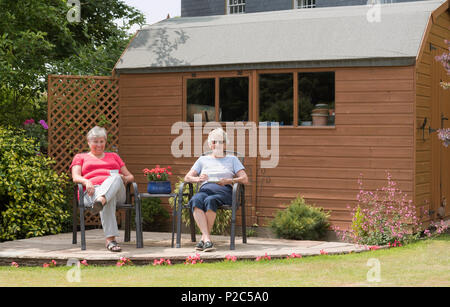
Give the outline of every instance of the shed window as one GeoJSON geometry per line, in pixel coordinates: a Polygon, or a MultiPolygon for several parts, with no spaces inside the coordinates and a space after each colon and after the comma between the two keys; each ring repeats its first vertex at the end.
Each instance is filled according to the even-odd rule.
{"type": "Polygon", "coordinates": [[[296,0],[297,7],[296,7],[297,9],[306,8],[314,8],[316,5],[316,1],[314,0],[296,0]]]}
{"type": "Polygon", "coordinates": [[[228,77],[226,78],[220,78],[220,86],[219,90],[220,94],[219,103],[219,121],[224,121],[228,122],[237,121],[249,121],[249,81],[248,77],[228,77]]]}
{"type": "Polygon", "coordinates": [[[280,126],[293,124],[293,73],[282,73],[280,74],[259,74],[259,117],[260,125],[265,124],[269,124],[272,122],[278,122],[280,126]]]}
{"type": "Polygon", "coordinates": [[[298,126],[334,126],[335,120],[335,72],[312,72],[310,73],[298,73],[298,126]]]}
{"type": "Polygon", "coordinates": [[[194,122],[194,114],[202,113],[202,122],[215,121],[215,78],[210,78],[206,79],[187,79],[187,122],[194,122]]]}
{"type": "Polygon", "coordinates": [[[240,14],[245,13],[245,10],[246,0],[227,0],[227,10],[228,14],[240,14]]]}

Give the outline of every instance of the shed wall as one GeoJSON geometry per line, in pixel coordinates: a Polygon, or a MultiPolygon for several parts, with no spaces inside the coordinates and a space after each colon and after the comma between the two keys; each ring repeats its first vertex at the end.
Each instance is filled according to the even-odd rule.
{"type": "MultiPolygon", "coordinates": [[[[443,71],[442,64],[435,61],[434,56],[443,54],[448,48],[443,41],[450,38],[450,15],[449,11],[445,11],[434,20],[430,19],[428,31],[423,44],[422,53],[419,55],[415,71],[416,85],[416,149],[415,172],[415,201],[417,205],[436,212],[431,216],[435,219],[437,210],[440,205],[442,196],[447,196],[447,203],[449,202],[450,188],[448,184],[448,165],[443,164],[448,162],[450,153],[437,138],[436,133],[428,133],[428,127],[438,129],[441,125],[440,118],[442,114],[450,119],[450,113],[448,107],[450,103],[449,90],[445,91],[439,86],[439,81],[449,77],[443,71]],[[425,134],[419,129],[427,117],[425,134]],[[446,178],[441,178],[441,170],[446,178]]],[[[446,217],[450,215],[449,204],[445,207],[446,217]]],[[[444,128],[450,127],[450,121],[444,121],[444,128]]]]}
{"type": "MultiPolygon", "coordinates": [[[[347,226],[351,219],[347,205],[356,204],[356,197],[359,191],[358,179],[361,173],[365,189],[374,190],[386,185],[386,171],[390,172],[400,189],[410,195],[414,194],[414,66],[402,67],[334,68],[336,81],[335,105],[336,119],[334,128],[302,127],[280,127],[280,154],[278,167],[271,169],[259,169],[260,158],[246,158],[245,163],[251,183],[247,188],[248,224],[266,225],[278,209],[285,208],[297,194],[303,195],[308,202],[332,211],[331,223],[338,226],[347,226]]],[[[120,127],[119,152],[136,179],[141,190],[145,190],[145,179],[140,170],[159,164],[163,166],[171,165],[174,171],[173,184],[178,176],[184,176],[197,158],[172,158],[170,144],[179,135],[171,135],[171,126],[174,122],[183,121],[183,73],[168,74],[120,74],[120,127]]],[[[256,107],[257,91],[253,88],[251,98],[256,107]]],[[[250,72],[254,76],[268,70],[250,72]]],[[[257,85],[256,80],[251,80],[250,84],[257,85]]]]}

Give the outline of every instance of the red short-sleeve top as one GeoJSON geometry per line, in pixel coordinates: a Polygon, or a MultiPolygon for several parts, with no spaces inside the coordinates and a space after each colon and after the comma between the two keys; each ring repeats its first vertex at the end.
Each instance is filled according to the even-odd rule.
{"type": "Polygon", "coordinates": [[[100,159],[86,153],[76,154],[70,166],[70,170],[74,165],[81,165],[81,175],[85,178],[90,180],[93,185],[101,185],[105,179],[111,175],[111,170],[118,170],[120,174],[120,168],[126,164],[123,161],[117,153],[105,152],[104,157],[100,159]]]}

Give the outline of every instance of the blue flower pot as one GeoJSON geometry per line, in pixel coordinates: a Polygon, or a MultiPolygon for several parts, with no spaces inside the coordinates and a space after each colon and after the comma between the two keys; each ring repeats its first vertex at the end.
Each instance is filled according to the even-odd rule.
{"type": "Polygon", "coordinates": [[[148,181],[147,192],[150,194],[170,194],[171,192],[171,182],[169,181],[150,181],[149,183],[148,181]]]}

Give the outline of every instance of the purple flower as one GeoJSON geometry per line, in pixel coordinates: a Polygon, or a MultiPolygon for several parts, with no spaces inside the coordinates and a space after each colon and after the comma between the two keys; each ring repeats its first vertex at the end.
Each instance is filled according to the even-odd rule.
{"type": "Polygon", "coordinates": [[[45,121],[46,120],[40,120],[39,122],[45,130],[48,130],[48,126],[45,121]]]}

